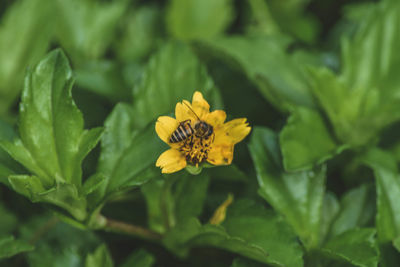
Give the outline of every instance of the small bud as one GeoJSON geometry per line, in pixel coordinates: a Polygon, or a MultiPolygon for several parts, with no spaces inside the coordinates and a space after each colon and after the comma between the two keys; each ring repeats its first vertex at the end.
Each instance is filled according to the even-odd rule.
{"type": "Polygon", "coordinates": [[[230,205],[231,205],[234,199],[233,196],[233,194],[229,194],[227,198],[216,210],[210,220],[210,224],[218,225],[222,223],[225,219],[226,215],[226,211],[229,206],[230,205]]]}

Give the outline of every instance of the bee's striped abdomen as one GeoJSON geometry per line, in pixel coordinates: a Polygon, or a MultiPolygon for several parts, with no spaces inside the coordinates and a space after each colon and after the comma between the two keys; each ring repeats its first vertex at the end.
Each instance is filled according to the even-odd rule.
{"type": "Polygon", "coordinates": [[[190,120],[185,121],[181,122],[177,129],[173,132],[170,138],[169,142],[172,143],[176,143],[185,140],[190,136],[193,134],[193,130],[190,124],[190,120]]]}

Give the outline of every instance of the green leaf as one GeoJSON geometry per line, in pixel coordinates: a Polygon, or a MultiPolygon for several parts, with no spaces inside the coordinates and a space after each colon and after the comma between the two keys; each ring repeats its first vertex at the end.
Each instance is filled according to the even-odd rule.
{"type": "Polygon", "coordinates": [[[180,177],[175,186],[175,190],[173,194],[175,202],[175,212],[176,220],[178,223],[186,220],[191,217],[198,217],[201,213],[203,209],[203,204],[206,199],[207,195],[207,191],[210,178],[207,174],[195,175],[195,176],[186,174],[182,177],[180,177]]]}
{"type": "Polygon", "coordinates": [[[34,176],[13,175],[8,178],[10,184],[15,191],[29,198],[33,199],[35,194],[37,193],[41,193],[45,191],[45,189],[39,178],[35,176],[34,176]]]}
{"type": "Polygon", "coordinates": [[[371,267],[378,266],[379,254],[375,239],[374,237],[376,233],[375,229],[360,228],[362,229],[354,229],[343,233],[330,240],[324,247],[322,251],[331,256],[339,258],[352,264],[355,266],[364,267],[371,267]]]}
{"type": "Polygon", "coordinates": [[[208,175],[204,173],[194,176],[187,173],[180,173],[178,174],[170,174],[164,177],[164,179],[153,179],[147,183],[141,186],[141,190],[146,200],[148,216],[148,222],[151,229],[160,233],[164,233],[168,228],[185,221],[193,217],[197,217],[203,212],[203,206],[206,199],[208,186],[210,179],[208,175]]]}
{"type": "MultiPolygon", "coordinates": [[[[0,183],[4,184],[9,185],[8,180],[8,176],[12,174],[13,174],[21,169],[21,166],[14,161],[0,146],[0,183]]],[[[16,136],[13,129],[11,125],[4,121],[0,119],[0,142],[3,141],[11,141],[16,136]]]]}
{"type": "Polygon", "coordinates": [[[41,179],[41,184],[43,183],[49,186],[55,181],[51,177],[47,176],[46,172],[35,162],[34,158],[30,155],[29,151],[25,148],[21,140],[17,139],[12,143],[7,141],[0,141],[0,144],[3,149],[16,160],[32,172],[37,174],[41,179]]]}
{"type": "Polygon", "coordinates": [[[138,129],[142,128],[150,122],[154,120],[159,116],[168,114],[174,111],[176,103],[184,99],[191,100],[192,96],[195,91],[201,91],[208,102],[215,92],[212,81],[208,76],[205,68],[191,51],[189,47],[180,43],[167,43],[151,58],[144,73],[140,84],[134,87],[134,94],[133,111],[135,115],[134,125],[138,129]]]}
{"type": "Polygon", "coordinates": [[[118,104],[105,122],[105,134],[103,135],[101,144],[102,150],[99,161],[98,172],[106,176],[106,181],[99,188],[97,199],[98,202],[105,196],[128,188],[141,185],[151,178],[156,177],[160,175],[160,170],[154,166],[158,156],[162,153],[163,149],[162,141],[158,137],[155,132],[153,124],[150,124],[145,128],[139,131],[134,129],[133,124],[135,116],[130,107],[125,104],[118,104]]]}
{"type": "Polygon", "coordinates": [[[375,207],[375,198],[372,186],[362,185],[359,187],[351,190],[345,193],[341,200],[340,205],[340,211],[336,218],[331,227],[331,235],[334,236],[338,235],[348,230],[350,230],[356,227],[361,227],[365,226],[370,222],[371,222],[376,212],[375,207]]]}
{"type": "Polygon", "coordinates": [[[74,184],[63,183],[59,183],[54,187],[48,190],[44,188],[39,178],[35,176],[19,175],[13,175],[9,177],[9,181],[13,189],[19,193],[29,198],[33,202],[44,202],[53,204],[66,210],[71,214],[78,220],[84,220],[86,216],[86,201],[79,193],[77,189],[74,184]]]}
{"type": "MultiPolygon", "coordinates": [[[[2,183],[8,185],[8,182],[7,177],[12,174],[13,174],[13,171],[11,170],[1,163],[0,164],[0,183],[2,183]]],[[[1,151],[0,153],[2,153],[1,151]]]]}
{"type": "Polygon", "coordinates": [[[163,29],[160,25],[162,25],[162,14],[160,8],[153,5],[149,6],[143,5],[145,6],[140,6],[126,16],[124,23],[124,29],[123,36],[120,41],[116,43],[116,47],[115,51],[119,59],[125,62],[139,60],[148,56],[150,52],[155,49],[156,45],[160,40],[163,29]]]}
{"type": "Polygon", "coordinates": [[[190,248],[197,246],[208,246],[220,248],[246,256],[263,262],[267,262],[268,254],[263,249],[250,243],[249,243],[242,239],[230,236],[221,226],[207,225],[202,226],[198,220],[193,217],[184,223],[180,224],[173,228],[168,232],[163,240],[165,246],[172,251],[182,257],[187,256],[190,248]]]}
{"type": "Polygon", "coordinates": [[[167,27],[170,33],[176,38],[184,40],[209,39],[214,37],[224,32],[229,25],[233,18],[233,0],[171,0],[168,8],[166,17],[167,27]]]}
{"type": "Polygon", "coordinates": [[[0,114],[4,114],[19,95],[23,84],[23,79],[26,69],[29,65],[34,64],[43,56],[48,48],[53,28],[53,23],[49,23],[53,18],[53,1],[49,0],[26,0],[14,2],[2,16],[0,31],[0,114]]]}
{"type": "Polygon", "coordinates": [[[273,132],[265,128],[255,128],[252,134],[252,138],[249,147],[254,164],[256,169],[258,182],[260,187],[259,191],[260,195],[264,198],[279,212],[285,216],[287,220],[293,227],[296,232],[300,237],[307,248],[312,248],[318,246],[320,239],[321,216],[325,190],[325,176],[326,168],[322,166],[313,170],[301,172],[289,173],[284,173],[281,161],[277,135],[273,132]]]}
{"type": "Polygon", "coordinates": [[[155,257],[144,249],[140,249],[130,254],[128,257],[121,266],[122,267],[130,267],[134,266],[147,267],[152,267],[155,262],[155,257]]]}
{"type": "Polygon", "coordinates": [[[85,266],[86,267],[112,267],[114,266],[110,253],[107,248],[105,244],[104,244],[100,246],[93,252],[86,257],[85,266]]]}
{"type": "Polygon", "coordinates": [[[95,174],[90,177],[84,182],[82,190],[84,195],[87,195],[91,193],[101,186],[106,180],[106,178],[103,174],[99,173],[101,174],[95,174]]]}
{"type": "Polygon", "coordinates": [[[324,199],[322,210],[322,215],[320,225],[320,243],[322,243],[325,241],[332,226],[332,222],[336,219],[340,210],[340,206],[339,202],[333,193],[327,192],[326,193],[324,199]]]}
{"type": "Polygon", "coordinates": [[[362,97],[359,93],[351,91],[343,81],[339,79],[328,69],[320,68],[322,69],[311,69],[310,72],[313,82],[313,92],[322,107],[330,120],[333,126],[336,135],[339,140],[344,143],[355,144],[363,142],[371,138],[371,134],[369,130],[365,134],[354,131],[354,127],[358,122],[358,111],[362,97]]]}
{"type": "Polygon", "coordinates": [[[313,82],[312,88],[315,96],[331,122],[337,138],[343,143],[353,146],[360,146],[371,143],[382,128],[388,125],[400,117],[400,113],[395,109],[399,102],[397,97],[391,93],[385,91],[375,87],[351,88],[344,81],[342,77],[338,77],[329,70],[323,68],[319,69],[310,69],[310,76],[313,82]]]}
{"type": "Polygon", "coordinates": [[[0,162],[0,183],[2,183],[8,185],[8,181],[7,177],[12,174],[13,174],[13,171],[8,168],[2,164],[0,162]]]}
{"type": "Polygon", "coordinates": [[[232,263],[231,267],[260,267],[264,266],[264,265],[258,262],[244,258],[236,258],[232,263]]]}
{"type": "Polygon", "coordinates": [[[28,266],[33,267],[51,266],[54,267],[80,267],[84,266],[84,262],[87,255],[94,250],[101,242],[94,232],[90,231],[83,231],[68,224],[62,223],[55,218],[42,213],[40,216],[34,216],[25,221],[21,228],[20,226],[21,237],[27,240],[35,240],[35,250],[29,253],[27,253],[25,258],[28,266]],[[38,230],[43,229],[45,225],[45,231],[41,232],[40,239],[36,235],[38,230]]]}
{"type": "Polygon", "coordinates": [[[10,237],[4,237],[0,238],[0,259],[3,258],[8,258],[20,253],[30,251],[34,249],[34,247],[26,242],[21,240],[15,240],[13,236],[8,236],[10,237]]]}
{"type": "Polygon", "coordinates": [[[106,175],[110,175],[117,164],[124,151],[128,148],[132,141],[136,133],[133,127],[133,114],[130,106],[119,102],[107,118],[104,124],[105,128],[104,134],[101,140],[101,155],[99,160],[99,164],[98,171],[106,175]]]}
{"type": "Polygon", "coordinates": [[[147,216],[148,226],[150,229],[159,233],[164,233],[166,229],[165,228],[164,214],[161,208],[162,195],[162,191],[165,181],[165,180],[160,178],[158,179],[153,179],[146,183],[140,187],[142,193],[146,201],[147,209],[147,216]]]}
{"type": "Polygon", "coordinates": [[[400,177],[395,159],[391,154],[377,148],[375,148],[368,151],[363,158],[364,162],[373,169],[376,181],[377,201],[377,205],[376,224],[379,241],[383,243],[391,241],[400,235],[400,205],[397,204],[400,203],[400,177]]]}
{"type": "Polygon", "coordinates": [[[317,111],[298,106],[291,114],[286,124],[282,130],[279,136],[283,159],[283,164],[286,171],[295,171],[311,169],[314,166],[318,165],[331,158],[342,150],[331,135],[323,119],[317,111]]]}
{"type": "Polygon", "coordinates": [[[394,247],[392,242],[387,242],[389,243],[385,243],[379,244],[380,257],[379,266],[390,267],[397,267],[399,262],[400,262],[400,254],[398,250],[394,247]]]}
{"type": "Polygon", "coordinates": [[[125,82],[129,87],[129,92],[130,100],[133,93],[132,87],[133,88],[140,83],[143,77],[143,73],[145,72],[147,65],[147,64],[131,61],[133,62],[127,62],[123,67],[122,74],[125,82]]]}
{"type": "Polygon", "coordinates": [[[80,87],[87,90],[95,93],[115,102],[124,100],[132,96],[129,88],[125,85],[120,65],[114,62],[107,60],[95,60],[91,61],[87,61],[83,64],[79,65],[75,71],[76,75],[76,84],[80,87]]]}
{"type": "Polygon", "coordinates": [[[97,143],[102,132],[100,128],[89,130],[83,130],[83,120],[82,115],[73,101],[71,95],[71,89],[73,81],[72,74],[67,58],[61,50],[55,50],[47,55],[26,77],[20,110],[19,132],[21,137],[13,142],[0,142],[4,149],[13,157],[38,177],[45,188],[51,188],[56,182],[73,184],[79,189],[81,185],[81,178],[82,174],[81,165],[82,161],[87,154],[97,143]]]}
{"type": "Polygon", "coordinates": [[[12,125],[6,121],[3,121],[1,118],[0,120],[0,140],[7,140],[9,141],[15,138],[16,136],[16,134],[14,130],[12,125]]]}
{"type": "Polygon", "coordinates": [[[277,108],[283,111],[289,111],[292,107],[300,105],[300,106],[313,107],[314,105],[306,75],[303,69],[303,65],[287,54],[285,49],[288,45],[288,40],[281,38],[255,37],[249,37],[235,36],[231,37],[219,38],[212,41],[205,41],[201,43],[205,48],[209,49],[208,53],[220,58],[228,63],[240,68],[247,76],[252,81],[256,84],[261,94],[277,108]]]}
{"type": "Polygon", "coordinates": [[[398,251],[399,253],[400,251],[400,236],[398,237],[397,238],[393,240],[393,245],[398,251]]]}
{"type": "Polygon", "coordinates": [[[247,27],[247,33],[254,35],[266,35],[266,36],[275,34],[279,34],[280,32],[279,28],[274,19],[270,10],[269,6],[266,1],[260,0],[249,0],[248,4],[251,11],[251,17],[247,27]]]}
{"type": "Polygon", "coordinates": [[[235,164],[232,164],[228,166],[221,166],[213,168],[208,168],[207,172],[212,178],[213,179],[218,179],[232,182],[233,181],[238,181],[245,182],[249,179],[246,174],[238,168],[235,164]]]}
{"type": "MultiPolygon", "coordinates": [[[[309,0],[293,0],[291,1],[275,1],[267,2],[269,5],[274,18],[276,22],[279,26],[282,32],[295,37],[302,42],[310,43],[314,43],[318,39],[318,35],[320,28],[320,24],[314,12],[306,12],[309,4],[309,0]]],[[[329,9],[329,4],[325,4],[325,8],[329,9]]]]}
{"type": "Polygon", "coordinates": [[[397,52],[397,48],[400,44],[398,33],[400,25],[400,4],[395,1],[383,1],[368,8],[368,12],[363,12],[363,18],[354,39],[350,41],[346,40],[343,43],[343,70],[341,75],[337,76],[325,69],[310,71],[313,82],[313,91],[320,104],[330,119],[337,136],[342,142],[355,146],[369,145],[383,128],[400,119],[400,113],[398,107],[400,103],[399,95],[400,81],[397,70],[400,65],[400,58],[397,52]]]}
{"type": "Polygon", "coordinates": [[[296,239],[292,229],[286,224],[282,218],[267,210],[263,206],[255,204],[253,201],[241,200],[235,202],[232,206],[228,208],[226,220],[222,224],[230,235],[236,237],[240,238],[265,250],[268,254],[266,263],[284,266],[303,266],[303,251],[299,243],[296,239]]]}
{"type": "Polygon", "coordinates": [[[126,8],[126,1],[119,1],[111,3],[102,3],[94,1],[84,0],[60,0],[56,2],[56,7],[58,12],[57,23],[57,37],[64,48],[72,58],[74,63],[82,64],[85,59],[97,59],[101,57],[115,37],[116,27],[126,8]]]}
{"type": "Polygon", "coordinates": [[[243,201],[235,204],[228,209],[228,214],[226,219],[221,226],[207,224],[202,226],[195,218],[189,219],[184,223],[179,224],[168,232],[164,240],[164,244],[170,249],[181,256],[185,256],[188,252],[188,248],[199,246],[209,246],[224,249],[261,262],[282,266],[303,266],[302,261],[302,250],[294,235],[288,226],[280,218],[249,201],[243,201]]]}
{"type": "MultiPolygon", "coordinates": [[[[400,44],[400,37],[398,33],[400,30],[400,4],[396,1],[382,1],[367,9],[368,12],[363,12],[358,31],[352,41],[344,40],[342,47],[343,68],[342,75],[347,84],[354,88],[367,88],[379,86],[382,79],[386,79],[389,73],[394,69],[398,69],[396,65],[400,62],[400,58],[397,49],[400,44]]],[[[381,90],[387,90],[382,87],[381,90]]]]}
{"type": "Polygon", "coordinates": [[[80,221],[59,210],[53,209],[52,212],[53,215],[62,222],[63,222],[71,226],[81,230],[85,230],[92,229],[92,230],[100,228],[98,227],[100,224],[101,223],[95,224],[90,221],[80,221]]]}
{"type": "Polygon", "coordinates": [[[17,225],[18,220],[15,214],[13,213],[12,213],[8,210],[0,203],[0,236],[4,236],[9,234],[15,230],[17,225]]]}

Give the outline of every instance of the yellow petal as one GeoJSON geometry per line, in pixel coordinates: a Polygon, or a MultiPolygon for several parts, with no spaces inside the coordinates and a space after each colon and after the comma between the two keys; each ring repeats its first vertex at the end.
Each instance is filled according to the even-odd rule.
{"type": "Polygon", "coordinates": [[[171,117],[167,116],[160,116],[157,120],[155,127],[156,132],[160,138],[162,140],[166,143],[170,145],[169,140],[172,134],[177,128],[179,126],[179,122],[175,119],[171,117]]]}
{"type": "Polygon", "coordinates": [[[212,217],[210,220],[210,224],[213,224],[218,225],[222,223],[225,220],[227,208],[232,204],[233,200],[233,195],[231,194],[229,194],[227,199],[217,208],[212,217]]]}
{"type": "Polygon", "coordinates": [[[246,118],[243,118],[239,119],[235,119],[228,122],[224,124],[223,129],[225,136],[229,138],[233,144],[235,144],[241,141],[250,133],[251,127],[249,127],[247,121],[246,123],[246,118]]]}
{"type": "Polygon", "coordinates": [[[207,161],[212,164],[215,165],[227,165],[231,164],[233,157],[234,145],[232,144],[216,144],[214,143],[209,152],[208,155],[207,161]]]}
{"type": "Polygon", "coordinates": [[[224,123],[226,118],[226,114],[225,111],[221,110],[216,110],[212,112],[207,114],[206,115],[204,119],[207,123],[211,125],[215,128],[220,126],[224,123]]]}
{"type": "Polygon", "coordinates": [[[186,167],[186,161],[184,156],[178,150],[174,149],[169,149],[161,154],[158,159],[156,163],[156,166],[161,168],[162,169],[162,173],[171,173],[176,172],[186,167]]]}
{"type": "Polygon", "coordinates": [[[196,91],[193,96],[192,101],[192,105],[193,109],[200,118],[203,118],[205,115],[209,113],[210,106],[209,106],[208,102],[204,99],[202,94],[200,92],[196,91]]]}
{"type": "Polygon", "coordinates": [[[184,100],[182,103],[177,103],[175,109],[175,115],[176,119],[178,122],[182,122],[187,120],[196,121],[197,119],[195,115],[191,109],[189,108],[192,108],[190,103],[189,102],[184,100]]]}

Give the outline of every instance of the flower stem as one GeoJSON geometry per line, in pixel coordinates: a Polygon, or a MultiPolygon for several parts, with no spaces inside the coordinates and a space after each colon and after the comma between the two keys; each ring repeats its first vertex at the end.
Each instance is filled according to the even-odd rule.
{"type": "Polygon", "coordinates": [[[103,229],[107,231],[125,234],[137,237],[144,239],[153,241],[157,241],[161,239],[162,237],[161,235],[148,229],[138,226],[119,221],[107,218],[106,219],[106,224],[104,228],[103,229]]]}

